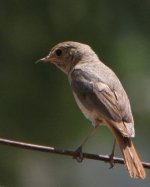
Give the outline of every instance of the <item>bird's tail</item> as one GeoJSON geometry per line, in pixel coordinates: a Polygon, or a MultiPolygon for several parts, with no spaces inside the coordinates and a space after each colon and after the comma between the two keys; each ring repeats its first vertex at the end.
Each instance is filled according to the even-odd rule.
{"type": "Polygon", "coordinates": [[[144,179],[146,176],[145,169],[144,169],[142,164],[135,149],[133,144],[130,138],[124,137],[114,128],[112,128],[113,133],[115,136],[116,140],[119,145],[124,158],[124,160],[125,166],[126,166],[130,176],[134,178],[144,179]]]}

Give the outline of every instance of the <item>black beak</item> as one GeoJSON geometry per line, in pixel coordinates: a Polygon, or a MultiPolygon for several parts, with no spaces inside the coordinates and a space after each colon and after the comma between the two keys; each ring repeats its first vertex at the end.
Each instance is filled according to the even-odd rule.
{"type": "Polygon", "coordinates": [[[43,62],[41,63],[47,63],[51,60],[49,60],[49,56],[48,56],[46,57],[45,57],[36,61],[35,64],[43,62]]]}

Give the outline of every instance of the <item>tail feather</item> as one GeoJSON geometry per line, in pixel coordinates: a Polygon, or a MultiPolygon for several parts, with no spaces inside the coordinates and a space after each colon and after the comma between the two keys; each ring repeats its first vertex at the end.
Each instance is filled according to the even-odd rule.
{"type": "Polygon", "coordinates": [[[124,137],[114,128],[112,130],[114,135],[115,135],[117,142],[119,145],[124,158],[124,160],[125,166],[126,166],[130,176],[134,178],[144,179],[146,176],[145,169],[144,169],[142,164],[135,149],[133,144],[130,138],[124,137]]]}

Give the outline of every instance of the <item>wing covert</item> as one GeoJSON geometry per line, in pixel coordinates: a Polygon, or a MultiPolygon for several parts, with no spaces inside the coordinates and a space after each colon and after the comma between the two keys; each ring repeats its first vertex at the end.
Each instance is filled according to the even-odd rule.
{"type": "Polygon", "coordinates": [[[134,128],[134,124],[132,115],[128,98],[123,88],[120,88],[120,90],[115,90],[115,86],[114,88],[112,84],[111,87],[104,82],[103,82],[98,78],[92,76],[87,72],[83,71],[80,69],[76,69],[72,72],[71,77],[71,86],[73,90],[84,107],[90,111],[96,110],[94,111],[100,116],[107,120],[114,121],[113,125],[126,136],[128,136],[132,133],[134,128]]]}

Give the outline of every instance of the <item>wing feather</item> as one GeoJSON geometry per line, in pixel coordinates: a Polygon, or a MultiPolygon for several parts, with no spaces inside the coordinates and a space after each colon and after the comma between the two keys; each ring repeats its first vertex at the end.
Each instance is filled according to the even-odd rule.
{"type": "Polygon", "coordinates": [[[102,81],[98,78],[91,75],[87,72],[83,71],[80,69],[75,69],[71,74],[71,85],[73,90],[82,104],[87,110],[92,111],[94,110],[98,115],[106,121],[111,121],[111,124],[122,133],[125,137],[130,137],[134,136],[134,124],[129,101],[127,96],[123,88],[119,86],[119,90],[115,89],[115,86],[111,85],[111,86],[106,83],[102,81]]]}

